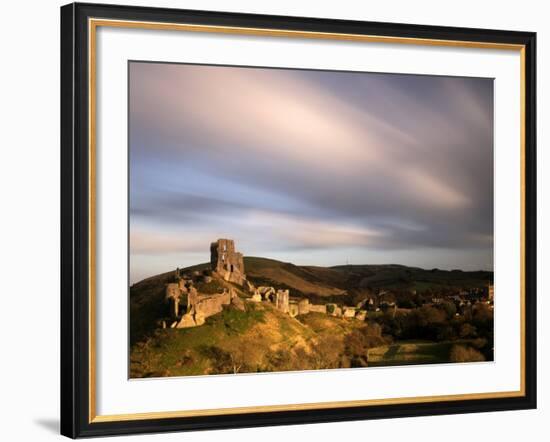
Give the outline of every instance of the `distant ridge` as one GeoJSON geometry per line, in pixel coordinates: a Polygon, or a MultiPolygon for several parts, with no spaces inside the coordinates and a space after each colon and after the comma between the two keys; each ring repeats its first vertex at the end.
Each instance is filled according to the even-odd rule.
{"type": "MultiPolygon", "coordinates": [[[[475,271],[427,269],[396,264],[350,264],[327,267],[317,266],[300,266],[290,263],[262,257],[243,257],[248,279],[257,286],[268,285],[278,288],[287,288],[294,291],[296,295],[310,297],[334,297],[348,295],[352,292],[363,292],[374,289],[423,291],[431,289],[451,288],[464,289],[484,287],[493,282],[493,272],[479,270],[475,271]]],[[[161,284],[173,276],[173,270],[168,272],[150,277],[133,284],[133,287],[161,284]]],[[[183,269],[188,271],[209,269],[210,263],[202,263],[183,269]]]]}

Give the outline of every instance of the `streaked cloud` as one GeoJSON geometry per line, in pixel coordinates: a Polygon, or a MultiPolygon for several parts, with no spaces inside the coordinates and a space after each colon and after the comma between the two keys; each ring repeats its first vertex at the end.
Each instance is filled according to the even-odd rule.
{"type": "Polygon", "coordinates": [[[465,260],[462,267],[492,268],[493,135],[492,80],[486,79],[268,69],[145,63],[130,63],[131,263],[132,281],[153,273],[151,259],[155,267],[191,264],[190,259],[208,260],[208,242],[220,236],[236,238],[245,255],[287,255],[287,261],[312,257],[311,264],[338,265],[344,250],[351,248],[367,261],[372,254],[390,250],[395,263],[418,255],[418,261],[458,267],[447,250],[455,250],[465,260]]]}

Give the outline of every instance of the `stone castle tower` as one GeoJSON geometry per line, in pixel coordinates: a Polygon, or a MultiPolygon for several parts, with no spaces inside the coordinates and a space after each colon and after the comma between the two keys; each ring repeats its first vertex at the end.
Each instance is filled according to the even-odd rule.
{"type": "Polygon", "coordinates": [[[236,252],[235,249],[234,241],[229,239],[219,239],[215,242],[211,243],[210,249],[211,251],[211,269],[222,277],[227,281],[242,285],[246,278],[242,253],[236,252]]]}

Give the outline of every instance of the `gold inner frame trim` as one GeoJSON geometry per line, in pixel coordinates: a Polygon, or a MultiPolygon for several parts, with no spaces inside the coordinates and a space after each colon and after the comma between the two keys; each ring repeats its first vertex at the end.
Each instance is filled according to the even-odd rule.
{"type": "Polygon", "coordinates": [[[125,421],[238,414],[337,408],[468,400],[475,400],[520,397],[525,396],[525,205],[525,102],[526,98],[525,81],[525,46],[520,44],[433,39],[303,31],[223,26],[134,21],[90,18],[88,22],[88,46],[89,140],[89,295],[89,423],[125,421]],[[489,49],[518,51],[520,55],[520,169],[521,227],[520,254],[520,390],[514,391],[458,394],[328,402],[222,408],[104,415],[96,415],[96,288],[95,280],[96,272],[96,38],[97,30],[100,26],[107,27],[213,33],[275,37],[285,37],[378,43],[489,49]]]}

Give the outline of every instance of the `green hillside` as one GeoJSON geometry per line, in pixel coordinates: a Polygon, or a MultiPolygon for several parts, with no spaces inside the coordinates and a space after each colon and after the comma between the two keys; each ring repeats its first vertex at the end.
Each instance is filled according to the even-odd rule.
{"type": "Polygon", "coordinates": [[[307,315],[307,323],[282,313],[269,304],[265,303],[259,304],[247,303],[245,312],[230,308],[225,309],[222,313],[209,317],[203,326],[184,329],[157,329],[146,339],[134,345],[131,350],[130,363],[130,374],[131,378],[238,373],[243,372],[282,371],[321,368],[336,368],[340,362],[339,357],[344,347],[344,337],[355,328],[364,327],[363,323],[317,314],[307,315]]]}

